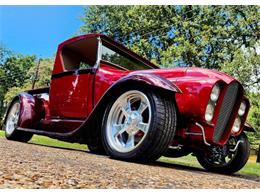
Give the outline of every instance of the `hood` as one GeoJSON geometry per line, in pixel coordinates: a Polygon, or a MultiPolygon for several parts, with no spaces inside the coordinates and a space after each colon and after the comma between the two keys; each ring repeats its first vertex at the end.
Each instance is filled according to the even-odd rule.
{"type": "Polygon", "coordinates": [[[236,79],[224,73],[214,70],[206,69],[202,68],[190,67],[181,68],[179,67],[175,67],[177,68],[172,68],[154,69],[142,71],[137,71],[141,73],[146,73],[155,74],[159,76],[167,79],[172,82],[173,82],[177,81],[181,79],[182,80],[184,76],[186,80],[187,79],[192,79],[196,78],[201,81],[205,80],[209,81],[210,80],[214,81],[221,80],[228,84],[234,80],[236,79]]]}

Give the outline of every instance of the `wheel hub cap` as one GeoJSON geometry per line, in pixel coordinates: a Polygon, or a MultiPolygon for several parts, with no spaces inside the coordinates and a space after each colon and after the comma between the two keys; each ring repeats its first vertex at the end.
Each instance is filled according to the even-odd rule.
{"type": "Polygon", "coordinates": [[[136,111],[132,111],[130,114],[129,118],[127,119],[126,126],[127,130],[125,131],[129,134],[134,135],[139,131],[138,126],[139,123],[142,122],[143,119],[140,113],[136,111]]]}

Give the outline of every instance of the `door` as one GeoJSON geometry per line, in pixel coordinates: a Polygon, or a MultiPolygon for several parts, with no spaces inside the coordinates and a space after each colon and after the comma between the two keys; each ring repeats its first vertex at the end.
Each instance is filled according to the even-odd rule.
{"type": "Polygon", "coordinates": [[[82,119],[86,118],[91,110],[92,106],[92,94],[93,86],[94,74],[92,69],[83,69],[81,70],[71,71],[67,72],[63,75],[52,78],[51,89],[50,101],[51,111],[51,118],[72,119],[82,119]]]}
{"type": "Polygon", "coordinates": [[[97,66],[97,55],[99,40],[95,37],[74,41],[63,46],[57,54],[57,58],[60,59],[55,62],[56,69],[59,69],[59,73],[55,72],[52,76],[50,92],[50,114],[52,119],[84,119],[88,116],[92,109],[93,105],[93,84],[95,75],[95,71],[97,66]]]}

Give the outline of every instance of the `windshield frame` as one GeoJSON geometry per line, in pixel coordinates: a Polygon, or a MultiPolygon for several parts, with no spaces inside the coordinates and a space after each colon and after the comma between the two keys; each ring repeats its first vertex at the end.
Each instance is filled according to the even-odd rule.
{"type": "Polygon", "coordinates": [[[148,60],[130,50],[123,45],[113,40],[106,36],[100,36],[100,38],[99,42],[100,46],[98,48],[98,57],[97,61],[99,65],[102,61],[109,64],[110,65],[126,71],[137,70],[139,69],[128,69],[127,68],[120,65],[121,64],[116,64],[112,62],[105,60],[102,59],[102,46],[106,47],[111,50],[118,54],[123,56],[131,61],[133,60],[139,62],[148,67],[145,69],[140,69],[139,70],[158,69],[160,68],[148,60]],[[123,55],[119,53],[123,53],[125,55],[123,55]]]}

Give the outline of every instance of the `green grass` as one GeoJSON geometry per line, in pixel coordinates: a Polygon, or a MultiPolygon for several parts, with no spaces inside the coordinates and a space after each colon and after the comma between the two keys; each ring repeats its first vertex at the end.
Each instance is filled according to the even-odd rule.
{"type": "MultiPolygon", "coordinates": [[[[64,148],[74,149],[81,150],[87,150],[87,145],[75,143],[70,143],[62,141],[56,140],[57,139],[52,139],[48,137],[36,135],[34,135],[32,139],[28,142],[30,143],[42,145],[57,147],[64,148]]],[[[4,137],[4,131],[0,131],[0,137],[4,137]]]]}
{"type": "MultiPolygon", "coordinates": [[[[180,165],[190,166],[191,167],[200,168],[202,169],[201,165],[198,162],[196,158],[197,157],[191,156],[193,155],[189,155],[184,157],[178,158],[173,158],[161,157],[159,160],[159,161],[169,163],[180,165]]],[[[251,156],[247,163],[238,173],[244,175],[260,176],[260,163],[256,163],[254,156],[252,159],[251,156]]]]}
{"type": "MultiPolygon", "coordinates": [[[[34,135],[32,139],[31,139],[29,143],[32,143],[42,145],[57,147],[62,148],[66,148],[80,150],[87,150],[87,145],[74,143],[70,143],[57,140],[53,139],[43,136],[34,135]]],[[[178,158],[174,158],[160,157],[159,161],[173,164],[182,165],[199,168],[202,168],[198,162],[197,163],[196,157],[192,156],[193,155],[189,155],[184,157],[178,158]]],[[[250,157],[249,161],[247,163],[244,168],[239,171],[238,173],[243,175],[247,175],[260,176],[260,163],[256,163],[255,161],[255,157],[250,157]]],[[[4,137],[4,132],[0,130],[0,137],[4,137]]]]}

